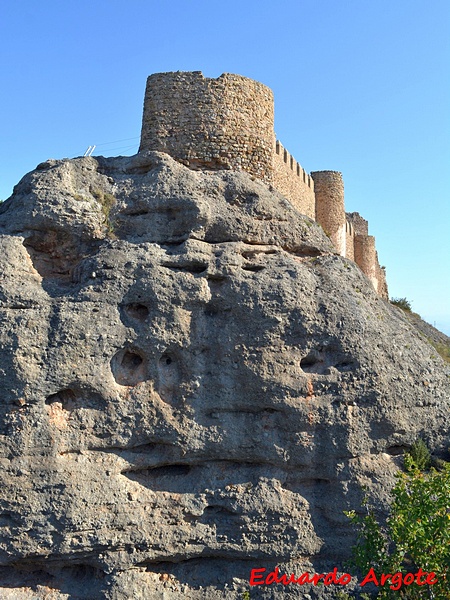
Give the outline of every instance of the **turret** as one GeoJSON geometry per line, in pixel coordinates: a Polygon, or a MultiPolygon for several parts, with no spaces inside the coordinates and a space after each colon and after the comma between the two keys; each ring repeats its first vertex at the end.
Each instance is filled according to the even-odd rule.
{"type": "Polygon", "coordinates": [[[337,251],[343,256],[345,256],[346,250],[346,232],[345,228],[346,220],[344,202],[344,186],[341,172],[335,171],[318,171],[310,173],[314,181],[314,186],[316,202],[316,221],[321,225],[332,241],[337,251]]]}
{"type": "Polygon", "coordinates": [[[267,87],[256,81],[237,75],[225,73],[216,79],[204,77],[201,72],[170,72],[154,74],[148,77],[145,98],[140,150],[155,150],[164,152],[193,169],[211,170],[224,169],[243,170],[270,184],[273,180],[274,116],[273,92],[267,87]]]}

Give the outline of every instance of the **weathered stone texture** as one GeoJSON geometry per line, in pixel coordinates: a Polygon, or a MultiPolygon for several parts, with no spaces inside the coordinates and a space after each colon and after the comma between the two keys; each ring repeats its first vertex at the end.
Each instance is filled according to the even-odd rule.
{"type": "Polygon", "coordinates": [[[385,267],[380,266],[378,257],[378,253],[376,253],[376,272],[377,286],[376,290],[380,297],[386,300],[389,300],[389,296],[387,283],[385,267]]]}
{"type": "Polygon", "coordinates": [[[316,199],[316,221],[321,225],[332,241],[338,251],[341,255],[345,256],[346,231],[345,226],[344,186],[341,172],[335,171],[318,171],[310,173],[313,179],[316,199]]]}
{"type": "MultiPolygon", "coordinates": [[[[43,163],[16,186],[14,196],[0,206],[0,597],[5,599],[152,600],[241,600],[252,568],[280,569],[282,573],[325,572],[344,563],[354,539],[343,511],[360,507],[362,483],[379,511],[385,511],[402,453],[421,435],[438,455],[449,445],[449,379],[443,362],[396,308],[380,299],[358,267],[337,254],[317,223],[295,211],[288,201],[245,173],[193,171],[159,152],[143,152],[131,158],[87,158],[43,163]]],[[[331,599],[328,589],[277,585],[258,588],[258,599],[331,599]]]]}
{"type": "Polygon", "coordinates": [[[364,235],[355,235],[354,242],[354,253],[355,261],[357,264],[372,283],[376,292],[378,287],[377,270],[377,256],[375,246],[375,240],[374,236],[364,235]]]}
{"type": "Polygon", "coordinates": [[[148,78],[145,98],[140,151],[147,150],[163,151],[193,169],[232,169],[245,171],[268,183],[273,182],[274,110],[272,90],[260,83],[238,75],[226,73],[216,79],[204,77],[201,72],[183,73],[183,72],[153,74],[148,78]]]}
{"type": "Polygon", "coordinates": [[[355,236],[356,235],[368,235],[368,221],[363,218],[358,212],[353,212],[351,213],[346,213],[346,218],[349,223],[353,226],[355,236]]]}
{"type": "Polygon", "coordinates": [[[355,231],[353,227],[352,223],[347,220],[346,219],[345,228],[346,239],[345,244],[345,257],[353,261],[355,260],[354,255],[354,245],[355,231]]]}
{"type": "Polygon", "coordinates": [[[311,176],[307,174],[301,166],[287,151],[278,140],[277,140],[273,157],[274,162],[273,177],[273,184],[276,190],[283,194],[299,212],[315,220],[315,205],[314,182],[311,176]]]}

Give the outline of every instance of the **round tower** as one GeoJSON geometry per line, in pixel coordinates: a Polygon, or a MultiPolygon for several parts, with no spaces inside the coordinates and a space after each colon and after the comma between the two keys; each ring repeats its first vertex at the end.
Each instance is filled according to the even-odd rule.
{"type": "Polygon", "coordinates": [[[375,237],[373,236],[361,234],[362,235],[356,235],[354,239],[354,258],[356,263],[367,277],[370,279],[375,290],[378,292],[378,286],[377,267],[378,263],[376,250],[375,247],[375,237]]]}
{"type": "Polygon", "coordinates": [[[314,185],[316,204],[316,221],[321,225],[332,241],[335,247],[343,257],[346,253],[346,234],[345,227],[346,221],[344,201],[344,187],[342,173],[335,171],[317,171],[310,173],[314,181],[314,185]]]}
{"type": "Polygon", "coordinates": [[[263,84],[239,75],[225,73],[216,79],[204,77],[201,72],[170,72],[154,74],[148,77],[145,96],[140,151],[153,150],[165,152],[192,169],[214,170],[223,169],[243,170],[270,184],[273,180],[274,120],[274,105],[272,91],[263,84]]]}

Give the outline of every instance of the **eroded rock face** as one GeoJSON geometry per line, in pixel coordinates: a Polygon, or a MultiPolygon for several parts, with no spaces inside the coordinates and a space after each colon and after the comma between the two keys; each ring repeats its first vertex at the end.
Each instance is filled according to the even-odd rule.
{"type": "MultiPolygon", "coordinates": [[[[195,173],[162,154],[148,152],[129,158],[88,158],[44,163],[20,182],[12,198],[0,206],[0,356],[0,490],[0,597],[5,598],[232,598],[242,598],[252,568],[280,567],[281,572],[324,572],[343,565],[353,538],[343,510],[359,507],[364,483],[377,506],[384,509],[401,454],[420,435],[438,452],[448,444],[448,373],[433,348],[414,332],[399,310],[377,297],[369,281],[353,263],[335,254],[327,237],[313,221],[300,215],[280,196],[243,173],[195,173]]],[[[283,588],[284,597],[304,598],[304,586],[283,588]]],[[[277,598],[279,587],[258,587],[259,598],[277,598]]],[[[330,595],[312,587],[311,598],[330,595]]]]}

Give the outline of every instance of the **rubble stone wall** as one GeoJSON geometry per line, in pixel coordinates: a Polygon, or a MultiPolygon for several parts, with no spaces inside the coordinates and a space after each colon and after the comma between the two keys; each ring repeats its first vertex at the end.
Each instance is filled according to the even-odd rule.
{"type": "Polygon", "coordinates": [[[342,173],[335,171],[318,171],[310,173],[314,180],[316,203],[316,221],[320,224],[331,239],[336,248],[341,255],[345,256],[346,234],[345,228],[346,220],[344,202],[344,187],[342,173]]]}
{"type": "Polygon", "coordinates": [[[155,74],[148,77],[145,97],[140,150],[155,150],[165,152],[193,169],[212,170],[224,169],[243,170],[270,184],[273,180],[274,114],[273,92],[267,87],[256,81],[237,75],[226,73],[216,79],[204,77],[201,72],[172,72],[155,74]]]}
{"type": "Polygon", "coordinates": [[[278,140],[275,146],[275,151],[273,157],[273,174],[274,178],[273,183],[274,187],[288,199],[298,211],[315,220],[315,203],[314,182],[312,178],[283,146],[278,140]]]}

